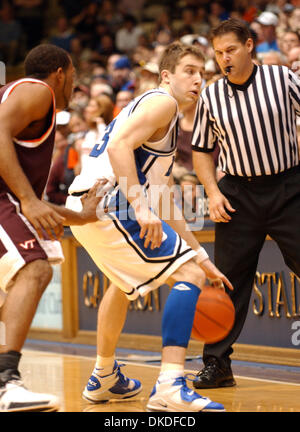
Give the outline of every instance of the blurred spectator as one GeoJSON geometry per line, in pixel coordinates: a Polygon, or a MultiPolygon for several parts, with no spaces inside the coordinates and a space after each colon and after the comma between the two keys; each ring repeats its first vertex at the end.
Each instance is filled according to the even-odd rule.
{"type": "Polygon", "coordinates": [[[256,51],[258,56],[263,53],[270,51],[279,51],[279,49],[276,38],[276,27],[278,23],[278,18],[275,14],[271,12],[266,11],[261,13],[257,19],[257,21],[261,24],[262,28],[262,33],[263,41],[256,46],[256,51]]]}
{"type": "Polygon", "coordinates": [[[115,53],[116,50],[115,45],[115,41],[113,35],[110,33],[106,33],[108,34],[105,34],[100,37],[98,45],[95,50],[95,58],[99,60],[104,63],[108,61],[107,60],[111,55],[115,53]]]}
{"type": "Polygon", "coordinates": [[[178,29],[178,33],[179,37],[184,35],[185,34],[191,34],[195,32],[194,29],[195,13],[194,9],[189,7],[186,7],[182,9],[181,14],[181,20],[180,18],[181,23],[180,27],[178,29]]]}
{"type": "Polygon", "coordinates": [[[69,123],[69,130],[70,132],[67,137],[68,141],[69,156],[68,157],[69,162],[68,163],[69,168],[74,170],[75,175],[79,174],[81,168],[80,157],[81,145],[86,136],[88,132],[88,125],[86,121],[82,112],[80,111],[73,111],[69,123]]]}
{"type": "Polygon", "coordinates": [[[192,152],[191,143],[194,120],[196,105],[196,101],[187,106],[185,109],[180,115],[178,127],[177,149],[175,161],[173,168],[173,175],[175,180],[178,181],[180,177],[188,172],[193,170],[192,152]]]}
{"type": "Polygon", "coordinates": [[[16,14],[16,18],[21,25],[22,29],[22,34],[25,39],[25,49],[28,50],[32,48],[40,43],[43,36],[44,26],[44,11],[46,7],[46,0],[12,0],[12,3],[15,8],[16,14]]]}
{"type": "Polygon", "coordinates": [[[117,61],[118,60],[123,56],[119,53],[113,53],[108,57],[106,65],[106,70],[108,75],[111,80],[112,78],[113,73],[114,69],[114,66],[117,61]]]}
{"type": "Polygon", "coordinates": [[[229,12],[225,9],[223,2],[216,1],[212,1],[214,2],[209,3],[209,17],[208,15],[210,25],[213,27],[217,26],[220,22],[225,20],[229,18],[230,16],[229,12]]]}
{"type": "Polygon", "coordinates": [[[216,77],[218,80],[220,77],[219,73],[218,75],[219,69],[219,68],[214,58],[210,58],[205,62],[205,66],[203,74],[203,86],[207,86],[210,81],[216,77]]]}
{"type": "Polygon", "coordinates": [[[165,49],[165,45],[159,44],[157,44],[154,48],[153,56],[151,57],[150,62],[159,64],[161,56],[165,49]]]}
{"type": "Polygon", "coordinates": [[[21,33],[21,28],[19,22],[15,20],[14,15],[13,9],[9,3],[5,1],[2,5],[0,12],[0,60],[9,66],[16,63],[21,33]]]}
{"type": "Polygon", "coordinates": [[[145,38],[145,35],[141,35],[139,39],[139,43],[132,55],[132,60],[134,64],[143,65],[148,62],[150,62],[151,58],[152,57],[154,52],[153,48],[148,42],[149,42],[148,38],[145,38]],[[146,45],[145,42],[147,42],[148,43],[146,45]]]}
{"type": "Polygon", "coordinates": [[[172,24],[170,11],[166,8],[155,18],[153,26],[151,30],[150,35],[151,42],[152,42],[156,41],[158,33],[163,30],[172,33],[172,24]]]}
{"type": "Polygon", "coordinates": [[[116,33],[116,48],[120,51],[124,53],[128,54],[132,53],[138,44],[139,36],[143,33],[143,29],[137,25],[137,19],[133,16],[128,14],[124,16],[124,20],[122,25],[120,29],[116,33]]]}
{"type": "Polygon", "coordinates": [[[183,214],[186,221],[192,229],[193,225],[195,230],[203,228],[204,218],[209,216],[209,210],[208,199],[205,193],[203,186],[199,182],[198,178],[194,172],[188,172],[181,176],[179,180],[182,202],[181,202],[183,214]]]}
{"type": "Polygon", "coordinates": [[[294,8],[290,15],[290,19],[289,17],[288,22],[290,28],[295,31],[300,31],[300,6],[298,1],[298,6],[294,8]]]}
{"type": "Polygon", "coordinates": [[[104,82],[92,81],[92,82],[90,86],[90,97],[93,98],[94,98],[102,94],[107,94],[105,95],[113,96],[113,90],[111,86],[108,83],[104,82]]]}
{"type": "Polygon", "coordinates": [[[113,88],[115,93],[121,90],[129,90],[134,91],[134,84],[135,86],[133,74],[131,68],[131,62],[127,56],[123,56],[118,59],[115,63],[113,67],[112,78],[112,82],[111,84],[113,88]]]}
{"type": "Polygon", "coordinates": [[[66,17],[65,16],[61,16],[57,19],[56,28],[52,36],[50,37],[49,42],[64,49],[69,52],[71,51],[71,41],[75,36],[75,34],[66,17]]]}
{"type": "Polygon", "coordinates": [[[135,16],[135,18],[140,19],[142,18],[142,14],[144,6],[146,2],[146,0],[119,0],[118,3],[118,7],[121,13],[124,14],[128,13],[135,16]]]}
{"type": "Polygon", "coordinates": [[[75,17],[80,14],[85,7],[87,3],[88,0],[75,0],[77,1],[71,0],[58,0],[59,5],[61,6],[64,12],[64,15],[69,19],[71,19],[75,17]]]}
{"type": "Polygon", "coordinates": [[[83,138],[88,131],[88,126],[81,111],[73,111],[70,116],[69,124],[68,124],[70,132],[69,136],[68,137],[69,144],[74,144],[78,139],[83,138]]]}
{"type": "Polygon", "coordinates": [[[299,67],[300,55],[300,48],[299,46],[297,47],[292,48],[288,54],[287,61],[288,59],[288,66],[293,69],[291,70],[296,70],[296,64],[297,62],[299,67]]]}
{"type": "Polygon", "coordinates": [[[125,90],[123,91],[119,91],[116,96],[116,100],[114,109],[113,113],[113,117],[116,117],[124,107],[128,105],[128,104],[133,98],[133,94],[131,91],[125,90]]]}
{"type": "Polygon", "coordinates": [[[163,29],[159,31],[157,35],[156,40],[154,43],[155,46],[158,45],[166,46],[171,43],[173,39],[173,35],[172,32],[166,29],[163,29]]]}
{"type": "Polygon", "coordinates": [[[203,6],[199,6],[196,11],[196,15],[194,18],[193,29],[194,27],[194,33],[196,33],[202,36],[208,36],[211,28],[210,27],[208,20],[208,16],[206,8],[203,6]]]}
{"type": "Polygon", "coordinates": [[[97,2],[91,1],[84,2],[84,6],[78,14],[72,17],[71,23],[74,28],[76,33],[81,41],[83,48],[87,46],[91,47],[94,36],[97,23],[98,6],[97,2]]]}
{"type": "Polygon", "coordinates": [[[289,52],[290,52],[292,48],[300,46],[300,34],[297,32],[287,29],[282,36],[280,44],[280,47],[282,52],[285,56],[287,59],[289,52]]]}
{"type": "Polygon", "coordinates": [[[57,129],[55,137],[55,147],[58,153],[58,154],[53,163],[50,172],[46,190],[46,194],[49,202],[59,205],[64,205],[68,194],[68,188],[75,178],[74,168],[78,160],[78,156],[72,146],[68,144],[66,137],[57,129]]]}
{"type": "Polygon", "coordinates": [[[193,45],[195,45],[201,50],[203,54],[206,59],[213,59],[214,57],[214,52],[212,47],[209,41],[206,37],[202,36],[198,36],[192,41],[193,45]]]}
{"type": "Polygon", "coordinates": [[[75,84],[73,92],[71,101],[70,102],[69,107],[74,110],[80,110],[84,109],[87,104],[89,100],[89,88],[81,83],[76,83],[78,84],[75,84]]]}
{"type": "Polygon", "coordinates": [[[263,54],[262,60],[262,64],[267,65],[284,65],[284,58],[280,51],[268,51],[267,53],[263,54]]]}
{"type": "Polygon", "coordinates": [[[84,138],[76,148],[80,156],[80,164],[82,169],[89,154],[91,150],[103,134],[106,127],[113,119],[114,105],[110,97],[104,94],[98,96],[90,99],[88,104],[84,111],[84,117],[88,127],[88,131],[84,138]]]}
{"type": "Polygon", "coordinates": [[[256,50],[256,46],[260,44],[264,41],[263,26],[256,20],[249,25],[250,31],[251,31],[254,38],[255,48],[255,52],[256,50]],[[254,31],[254,35],[253,33],[254,31]]]}
{"type": "Polygon", "coordinates": [[[159,76],[159,69],[157,64],[155,63],[151,63],[149,62],[144,65],[141,69],[139,75],[138,83],[136,86],[135,96],[137,96],[147,91],[148,90],[155,88],[158,86],[159,76]]]}
{"type": "Polygon", "coordinates": [[[106,23],[109,29],[112,33],[115,33],[119,28],[122,22],[122,16],[119,12],[115,6],[117,2],[114,2],[110,0],[102,0],[101,4],[100,2],[99,12],[98,16],[106,23]]]}
{"type": "Polygon", "coordinates": [[[255,0],[249,1],[247,0],[243,2],[240,1],[242,0],[239,0],[234,3],[233,8],[234,9],[236,9],[239,5],[243,7],[243,12],[242,19],[246,21],[250,24],[254,21],[258,14],[258,4],[255,0]]]}

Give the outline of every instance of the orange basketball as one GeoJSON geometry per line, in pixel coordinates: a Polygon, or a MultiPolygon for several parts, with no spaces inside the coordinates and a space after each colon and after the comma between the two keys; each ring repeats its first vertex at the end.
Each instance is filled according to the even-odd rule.
{"type": "Polygon", "coordinates": [[[202,289],[197,302],[193,325],[191,337],[203,341],[206,343],[214,343],[224,339],[231,329],[234,323],[235,317],[235,308],[228,294],[222,290],[210,286],[206,286],[202,289]]]}

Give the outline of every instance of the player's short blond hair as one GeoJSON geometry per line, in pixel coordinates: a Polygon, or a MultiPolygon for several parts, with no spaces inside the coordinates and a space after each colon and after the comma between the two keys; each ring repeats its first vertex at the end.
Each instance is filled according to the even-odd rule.
{"type": "Polygon", "coordinates": [[[204,57],[200,49],[193,45],[188,45],[184,44],[179,41],[175,41],[166,47],[164,51],[160,60],[159,66],[160,82],[161,80],[161,73],[163,70],[167,70],[174,74],[176,67],[182,58],[188,55],[193,55],[204,63],[205,61],[204,57]]]}

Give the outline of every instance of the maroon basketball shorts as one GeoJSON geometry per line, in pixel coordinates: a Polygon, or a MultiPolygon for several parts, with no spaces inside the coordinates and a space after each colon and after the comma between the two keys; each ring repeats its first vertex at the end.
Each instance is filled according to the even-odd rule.
{"type": "Polygon", "coordinates": [[[0,288],[5,291],[16,274],[23,266],[33,261],[40,259],[46,260],[49,259],[47,252],[45,249],[45,243],[59,243],[57,242],[44,242],[40,240],[34,228],[26,218],[20,211],[20,205],[10,194],[2,193],[0,195],[0,288]]]}

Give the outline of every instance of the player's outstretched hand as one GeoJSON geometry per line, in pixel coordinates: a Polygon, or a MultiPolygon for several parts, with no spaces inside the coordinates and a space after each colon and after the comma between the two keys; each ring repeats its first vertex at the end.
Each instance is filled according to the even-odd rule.
{"type": "Polygon", "coordinates": [[[81,197],[82,207],[81,215],[85,222],[88,223],[96,222],[98,220],[96,212],[99,202],[103,196],[101,193],[101,188],[109,181],[105,180],[98,180],[95,184],[90,190],[81,197]]]}
{"type": "Polygon", "coordinates": [[[224,283],[230,290],[234,289],[232,285],[226,276],[218,270],[216,266],[208,259],[206,259],[199,264],[202,269],[205,273],[207,278],[208,278],[214,287],[219,288],[224,288],[224,283]]]}

